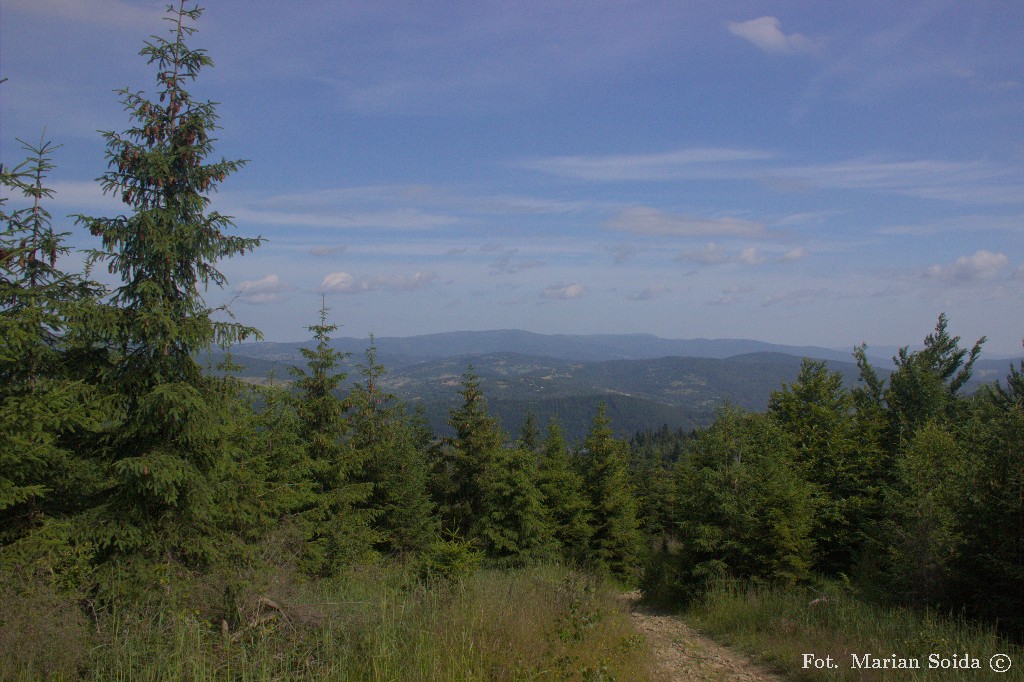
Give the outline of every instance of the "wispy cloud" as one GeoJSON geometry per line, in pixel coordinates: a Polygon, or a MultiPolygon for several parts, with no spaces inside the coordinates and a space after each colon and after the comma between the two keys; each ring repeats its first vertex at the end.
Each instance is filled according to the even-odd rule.
{"type": "Polygon", "coordinates": [[[347,272],[342,271],[328,274],[322,281],[318,291],[325,293],[361,293],[381,290],[398,291],[408,291],[423,288],[428,286],[437,279],[437,274],[430,272],[417,272],[411,276],[400,275],[367,277],[363,276],[357,277],[347,272]]]}
{"type": "Polygon", "coordinates": [[[709,242],[703,249],[695,251],[685,251],[675,258],[680,261],[696,263],[702,265],[718,265],[734,263],[749,265],[756,265],[763,262],[764,258],[758,249],[749,246],[737,252],[729,250],[714,242],[709,242]]]}
{"type": "Polygon", "coordinates": [[[345,252],[349,248],[345,245],[335,245],[333,246],[318,246],[310,248],[309,251],[311,255],[322,257],[326,256],[337,255],[345,252]]]}
{"type": "Polygon", "coordinates": [[[734,260],[734,256],[729,253],[728,250],[713,242],[709,242],[702,250],[696,251],[686,251],[677,256],[677,260],[705,265],[721,264],[734,260]]]}
{"type": "Polygon", "coordinates": [[[573,283],[568,285],[554,285],[546,287],[541,291],[541,297],[548,299],[563,300],[567,300],[579,298],[583,296],[587,293],[587,288],[579,283],[573,283]]]}
{"type": "Polygon", "coordinates": [[[530,269],[543,266],[544,262],[537,259],[514,258],[518,250],[512,249],[501,255],[492,263],[490,267],[492,274],[515,274],[526,269],[530,269]]]}
{"type": "Polygon", "coordinates": [[[780,262],[786,263],[790,263],[798,261],[808,257],[809,253],[804,247],[798,247],[790,250],[783,254],[779,259],[780,262]]]}
{"type": "Polygon", "coordinates": [[[292,289],[284,283],[277,274],[271,274],[257,280],[244,280],[235,289],[239,299],[244,302],[254,304],[266,304],[279,302],[284,298],[283,294],[292,289]]]}
{"type": "Polygon", "coordinates": [[[628,244],[618,244],[620,245],[611,246],[607,249],[613,256],[613,262],[616,264],[623,264],[633,257],[637,252],[636,248],[628,244]]]}
{"type": "Polygon", "coordinates": [[[626,298],[636,301],[642,301],[660,298],[671,292],[670,288],[663,284],[654,284],[634,293],[627,294],[626,298]]]}
{"type": "Polygon", "coordinates": [[[700,218],[677,214],[666,213],[654,208],[643,206],[637,206],[622,210],[619,214],[606,222],[605,226],[611,229],[645,235],[686,237],[703,236],[757,237],[765,234],[765,227],[760,223],[728,217],[720,218],[700,218]]]}
{"type": "Polygon", "coordinates": [[[401,209],[359,213],[311,213],[237,208],[230,211],[236,220],[249,223],[280,226],[298,226],[341,229],[376,228],[396,230],[425,230],[452,225],[460,222],[455,216],[428,213],[414,209],[401,209]]]}
{"type": "Polygon", "coordinates": [[[957,284],[995,279],[1009,264],[1009,258],[1004,253],[996,253],[985,250],[979,250],[972,255],[958,257],[955,262],[944,265],[932,265],[926,272],[926,277],[942,280],[957,284]]]}
{"type": "Polygon", "coordinates": [[[716,306],[730,306],[741,302],[743,295],[751,292],[754,288],[747,286],[735,286],[722,290],[720,295],[705,302],[709,305],[716,306]]]}
{"type": "Polygon", "coordinates": [[[633,155],[587,156],[561,156],[523,161],[516,164],[520,167],[556,175],[596,181],[651,181],[677,179],[689,177],[721,177],[720,167],[724,165],[772,159],[776,154],[765,150],[733,148],[690,148],[661,153],[633,155]]]}
{"type": "Polygon", "coordinates": [[[822,39],[812,39],[798,33],[785,34],[782,30],[780,22],[775,16],[764,16],[754,19],[741,22],[729,22],[727,26],[729,31],[733,34],[748,41],[767,53],[785,54],[812,53],[817,51],[823,44],[822,39]]]}
{"type": "Polygon", "coordinates": [[[1017,212],[1005,215],[965,215],[948,217],[921,224],[905,224],[882,227],[876,231],[881,235],[916,236],[929,236],[949,232],[963,233],[967,232],[1020,230],[1024,225],[1024,215],[1017,212]]]}
{"type": "Polygon", "coordinates": [[[1019,181],[1019,169],[1004,167],[981,161],[946,161],[931,159],[896,161],[873,158],[861,158],[833,163],[775,168],[766,176],[782,187],[788,185],[795,189],[819,188],[875,191],[900,194],[924,198],[970,203],[989,204],[1024,203],[1024,186],[1019,181]]]}
{"type": "Polygon", "coordinates": [[[762,262],[763,258],[760,252],[754,247],[743,248],[738,257],[739,262],[751,265],[756,265],[762,262]]]}
{"type": "Polygon", "coordinates": [[[820,301],[834,296],[833,292],[824,288],[809,288],[791,291],[783,294],[766,296],[761,305],[766,307],[776,305],[798,306],[813,302],[820,301]]]}
{"type": "Polygon", "coordinates": [[[49,183],[49,187],[54,191],[51,203],[71,211],[92,212],[101,212],[105,214],[113,214],[122,213],[128,210],[126,206],[116,195],[108,194],[103,194],[100,184],[94,181],[54,181],[49,183]]]}
{"type": "MultiPolygon", "coordinates": [[[[300,60],[290,54],[287,63],[315,63],[318,82],[335,90],[337,98],[348,107],[368,113],[423,112],[507,109],[530,101],[562,83],[603,78],[639,62],[643,64],[677,42],[691,8],[663,6],[658,12],[636,12],[632,6],[613,3],[480,3],[462,6],[460,11],[447,14],[442,22],[409,6],[389,3],[358,5],[328,3],[313,10],[297,5],[281,18],[297,33],[296,25],[303,27],[303,41],[266,48],[282,62],[275,50],[299,52],[300,60]],[[328,54],[343,57],[328,60],[319,54],[324,37],[337,35],[340,27],[347,39],[328,54]]],[[[308,78],[308,74],[296,71],[296,75],[308,78]]]]}
{"type": "Polygon", "coordinates": [[[807,191],[817,189],[834,189],[877,192],[964,203],[991,204],[1024,203],[1024,186],[1019,181],[1020,167],[981,160],[901,159],[868,156],[813,164],[795,164],[773,152],[754,149],[722,148],[695,148],[646,155],[563,156],[520,162],[518,166],[551,174],[591,181],[641,182],[675,180],[713,180],[759,182],[782,191],[807,191]]]}
{"type": "Polygon", "coordinates": [[[59,18],[77,24],[102,25],[147,30],[160,25],[159,21],[164,5],[131,3],[117,0],[4,0],[4,10],[36,14],[49,19],[59,18]]]}

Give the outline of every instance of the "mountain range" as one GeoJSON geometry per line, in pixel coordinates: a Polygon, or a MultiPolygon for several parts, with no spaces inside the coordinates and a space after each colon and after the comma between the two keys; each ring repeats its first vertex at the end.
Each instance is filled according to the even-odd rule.
{"type": "MultiPolygon", "coordinates": [[[[618,435],[625,436],[644,429],[670,428],[688,430],[709,423],[717,409],[727,402],[751,411],[766,409],[771,392],[796,379],[803,357],[825,360],[830,370],[840,372],[848,388],[856,385],[858,372],[851,352],[812,346],[788,346],[744,339],[665,339],[646,334],[600,335],[546,335],[517,330],[455,332],[409,337],[374,338],[378,361],[389,370],[383,387],[411,405],[421,405],[434,431],[445,433],[448,411],[459,403],[459,383],[470,367],[479,378],[491,410],[509,433],[516,433],[529,409],[542,428],[556,416],[570,440],[584,437],[599,403],[604,402],[618,435]]],[[[232,358],[243,368],[239,375],[254,381],[291,379],[287,368],[306,364],[300,349],[313,347],[312,341],[289,343],[256,342],[232,347],[232,358]]],[[[370,340],[345,337],[332,340],[332,348],[350,354],[342,368],[353,381],[370,340]]],[[[979,359],[970,389],[1006,376],[1011,362],[1005,359],[979,359]]],[[[869,357],[880,374],[892,369],[893,348],[868,349],[869,357]]]]}

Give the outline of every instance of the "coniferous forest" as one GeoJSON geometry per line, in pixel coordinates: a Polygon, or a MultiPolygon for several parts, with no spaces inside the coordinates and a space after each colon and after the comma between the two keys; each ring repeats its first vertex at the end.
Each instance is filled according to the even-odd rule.
{"type": "Polygon", "coordinates": [[[557,420],[541,425],[529,414],[519,434],[503,433],[470,366],[451,402],[449,436],[434,434],[421,414],[385,392],[372,338],[363,358],[341,355],[330,343],[338,321],[326,305],[307,330],[316,343],[283,381],[258,386],[235,379],[229,352],[216,369],[201,365],[201,352],[259,338],[259,331],[208,305],[203,293],[226,284],[218,265],[262,246],[211,207],[211,194],[245,165],[215,155],[216,107],[190,97],[189,87],[213,61],[191,43],[201,11],[180,5],[169,10],[170,31],[150,38],[141,52],[156,78],[155,96],[127,88],[120,93],[129,121],[124,131],[105,133],[108,170],[98,182],[123,204],[123,215],[57,218],[48,213],[47,177],[59,161],[55,143],[23,143],[24,161],[4,164],[0,269],[0,678],[132,678],[521,679],[534,674],[553,679],[646,679],[641,640],[616,611],[615,592],[640,587],[647,601],[675,611],[700,604],[715,590],[806,589],[914,612],[947,614],[1019,642],[1024,636],[1024,367],[1009,367],[1006,379],[968,394],[963,390],[985,339],[964,346],[941,315],[919,351],[901,350],[892,367],[872,368],[864,346],[854,351],[861,379],[851,387],[821,361],[805,360],[797,380],[775,391],[764,414],[724,406],[708,427],[685,433],[664,428],[617,439],[603,407],[596,410],[586,439],[568,443],[557,420]],[[74,259],[66,243],[71,230],[88,232],[94,246],[74,259]],[[91,279],[101,268],[117,282],[109,287],[91,279]],[[520,629],[494,634],[497,620],[520,629]]]}

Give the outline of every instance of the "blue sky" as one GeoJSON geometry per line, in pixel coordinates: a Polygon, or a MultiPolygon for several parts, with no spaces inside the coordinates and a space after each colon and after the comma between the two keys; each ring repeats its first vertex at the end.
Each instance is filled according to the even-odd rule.
{"type": "MultiPolygon", "coordinates": [[[[190,44],[207,49],[215,63],[191,89],[195,96],[221,102],[217,154],[251,161],[215,194],[214,208],[234,217],[240,234],[267,238],[257,253],[222,263],[229,287],[207,295],[212,305],[230,301],[237,320],[258,326],[271,341],[307,338],[323,294],[342,335],[406,335],[454,330],[520,328],[543,333],[650,333],[670,338],[735,337],[835,347],[919,343],[943,310],[966,343],[987,334],[990,354],[1019,354],[1024,323],[1024,2],[692,2],[566,1],[382,2],[217,0],[207,9],[190,44]]],[[[15,138],[37,140],[42,133],[59,145],[50,209],[79,246],[95,245],[64,214],[116,215],[122,207],[100,194],[95,178],[106,170],[101,130],[124,130],[129,123],[113,90],[125,87],[155,92],[155,74],[137,54],[147,36],[164,30],[161,3],[144,0],[3,0],[0,20],[0,152],[5,164],[21,156],[15,138]]]]}

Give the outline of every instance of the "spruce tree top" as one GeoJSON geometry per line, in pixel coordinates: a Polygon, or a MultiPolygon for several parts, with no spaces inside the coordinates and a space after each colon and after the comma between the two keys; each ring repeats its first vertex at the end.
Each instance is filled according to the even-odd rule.
{"type": "Polygon", "coordinates": [[[227,280],[216,267],[219,260],[254,249],[261,240],[225,234],[233,225],[229,217],[208,210],[210,192],[229,175],[244,165],[244,161],[206,161],[212,155],[217,116],[214,102],[195,102],[185,88],[212,61],[203,50],[190,49],[184,41],[197,30],[190,25],[203,14],[199,6],[187,10],[183,0],[167,9],[171,38],[153,36],[139,53],[157,68],[158,98],[154,103],[141,92],[124,89],[118,92],[133,124],[125,133],[105,132],[109,170],[99,179],[105,193],[118,196],[132,213],[111,218],[78,217],[102,243],[102,249],[92,252],[91,259],[107,262],[109,271],[120,276],[122,284],[114,292],[110,302],[119,309],[119,319],[110,325],[117,342],[135,358],[136,369],[151,375],[150,382],[194,379],[195,369],[191,355],[215,342],[224,346],[257,334],[256,330],[238,324],[214,321],[198,287],[223,286],[227,280]]]}

